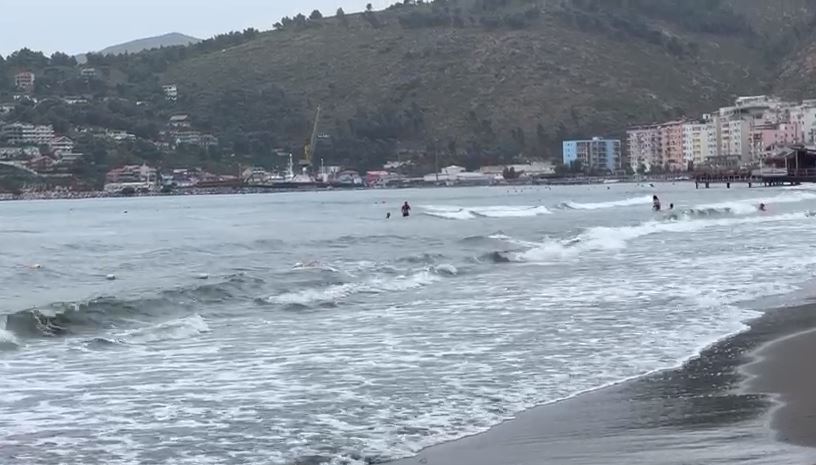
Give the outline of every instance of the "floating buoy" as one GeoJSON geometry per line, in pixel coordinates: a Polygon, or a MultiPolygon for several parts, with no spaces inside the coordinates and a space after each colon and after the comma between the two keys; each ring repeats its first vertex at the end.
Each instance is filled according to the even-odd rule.
{"type": "Polygon", "coordinates": [[[108,274],[107,276],[106,274],[106,280],[110,281],[117,280],[116,275],[112,274],[108,274]]]}
{"type": "Polygon", "coordinates": [[[209,279],[209,275],[205,273],[201,273],[196,276],[196,279],[202,280],[206,280],[209,279]]]}
{"type": "Polygon", "coordinates": [[[35,269],[40,269],[43,267],[39,264],[35,264],[31,266],[31,268],[37,270],[35,269]]]}

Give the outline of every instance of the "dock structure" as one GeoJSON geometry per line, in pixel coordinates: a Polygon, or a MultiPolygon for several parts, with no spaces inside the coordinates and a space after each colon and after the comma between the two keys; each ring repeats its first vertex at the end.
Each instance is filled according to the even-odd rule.
{"type": "Polygon", "coordinates": [[[713,184],[725,184],[729,189],[732,184],[748,184],[749,187],[758,186],[798,185],[804,183],[816,183],[816,147],[811,147],[801,145],[792,147],[764,160],[762,167],[751,171],[708,172],[695,174],[695,183],[697,188],[703,187],[708,188],[713,184]]]}

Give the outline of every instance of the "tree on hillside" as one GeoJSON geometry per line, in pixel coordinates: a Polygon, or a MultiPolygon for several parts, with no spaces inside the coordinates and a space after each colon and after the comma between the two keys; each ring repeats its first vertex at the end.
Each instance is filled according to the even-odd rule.
{"type": "Polygon", "coordinates": [[[70,66],[72,67],[77,65],[77,62],[75,58],[64,53],[60,52],[56,52],[51,55],[50,60],[50,66],[70,66]]]}
{"type": "Polygon", "coordinates": [[[319,10],[316,9],[310,14],[309,19],[312,20],[318,20],[323,18],[323,16],[319,10]]]}
{"type": "Polygon", "coordinates": [[[366,10],[367,12],[371,12],[373,9],[373,5],[370,3],[369,2],[366,6],[366,10]]]}
{"type": "Polygon", "coordinates": [[[48,64],[48,58],[41,52],[35,52],[27,48],[22,49],[14,52],[8,56],[6,60],[9,67],[14,68],[25,68],[35,70],[45,68],[48,64]]]}
{"type": "Polygon", "coordinates": [[[336,17],[341,19],[345,17],[345,13],[342,7],[340,8],[338,8],[336,12],[336,17]]]}

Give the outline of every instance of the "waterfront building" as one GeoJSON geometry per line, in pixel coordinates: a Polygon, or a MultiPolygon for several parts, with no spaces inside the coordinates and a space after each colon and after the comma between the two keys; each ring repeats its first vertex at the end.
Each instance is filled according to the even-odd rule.
{"type": "Polygon", "coordinates": [[[660,159],[663,169],[667,171],[685,171],[688,167],[688,163],[684,157],[683,141],[685,121],[678,120],[665,123],[658,126],[660,159]]]}
{"type": "Polygon", "coordinates": [[[628,161],[633,172],[647,172],[651,170],[652,166],[662,166],[659,149],[660,145],[659,132],[657,125],[649,125],[632,128],[627,131],[627,145],[626,143],[628,161]]]}
{"type": "Polygon", "coordinates": [[[683,125],[683,158],[686,163],[691,162],[696,168],[705,165],[708,159],[717,155],[717,128],[714,122],[708,120],[710,116],[704,115],[704,121],[687,123],[683,125]]]}
{"type": "Polygon", "coordinates": [[[144,164],[142,165],[128,165],[109,171],[106,176],[106,183],[103,189],[107,192],[120,192],[126,189],[132,189],[136,191],[151,191],[156,189],[160,180],[156,169],[144,164]]]}
{"type": "Polygon", "coordinates": [[[564,165],[569,166],[574,166],[579,163],[585,170],[597,171],[615,172],[623,168],[622,162],[621,145],[620,140],[608,139],[604,139],[600,137],[595,137],[590,140],[575,140],[563,141],[562,147],[563,151],[562,155],[564,165]]]}

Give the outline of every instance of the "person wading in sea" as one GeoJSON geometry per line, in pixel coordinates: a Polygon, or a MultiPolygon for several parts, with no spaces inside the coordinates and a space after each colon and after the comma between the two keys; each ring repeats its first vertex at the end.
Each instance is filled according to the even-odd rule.
{"type": "Polygon", "coordinates": [[[411,208],[408,202],[406,201],[402,207],[401,209],[403,218],[404,217],[409,217],[410,215],[411,208]]]}
{"type": "Polygon", "coordinates": [[[653,198],[653,210],[656,211],[660,211],[661,209],[661,204],[659,199],[658,196],[654,195],[653,198]]]}

